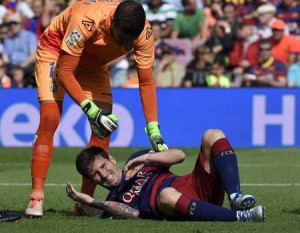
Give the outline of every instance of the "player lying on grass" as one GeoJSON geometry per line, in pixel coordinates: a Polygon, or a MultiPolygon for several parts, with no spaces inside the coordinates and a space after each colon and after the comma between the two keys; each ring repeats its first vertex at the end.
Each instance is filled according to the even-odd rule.
{"type": "Polygon", "coordinates": [[[66,191],[69,197],[78,202],[101,210],[102,217],[139,218],[210,221],[264,221],[264,208],[260,206],[255,207],[255,198],[250,195],[242,195],[241,193],[237,159],[233,149],[222,131],[215,129],[206,131],[203,136],[200,152],[193,171],[187,175],[179,176],[170,172],[169,168],[173,165],[183,162],[185,155],[183,151],[176,149],[171,149],[162,152],[152,153],[147,150],[139,151],[131,155],[123,170],[117,167],[115,159],[100,148],[94,147],[83,150],[77,157],[76,166],[79,173],[96,183],[106,188],[110,191],[105,201],[95,199],[85,194],[76,191],[71,183],[67,183],[66,191]],[[231,209],[221,207],[224,200],[225,189],[229,198],[231,209]]]}

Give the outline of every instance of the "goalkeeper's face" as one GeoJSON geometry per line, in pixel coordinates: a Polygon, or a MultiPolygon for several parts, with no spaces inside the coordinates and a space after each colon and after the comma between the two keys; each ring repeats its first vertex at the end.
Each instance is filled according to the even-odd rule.
{"type": "Polygon", "coordinates": [[[115,160],[112,158],[108,159],[110,160],[104,158],[100,156],[96,156],[95,160],[91,164],[88,170],[88,172],[92,181],[108,189],[111,189],[119,185],[121,179],[122,173],[121,169],[117,167],[115,160]]]}

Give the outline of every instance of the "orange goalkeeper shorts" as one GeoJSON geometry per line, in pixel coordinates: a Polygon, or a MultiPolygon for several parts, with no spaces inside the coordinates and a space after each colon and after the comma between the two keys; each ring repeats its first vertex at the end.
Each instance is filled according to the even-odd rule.
{"type": "MultiPolygon", "coordinates": [[[[38,49],[37,54],[37,58],[35,70],[35,76],[37,85],[38,95],[38,101],[51,100],[64,100],[65,90],[56,79],[56,73],[57,60],[56,56],[42,49],[38,49]]],[[[107,67],[104,66],[96,71],[83,67],[79,67],[76,69],[75,76],[76,79],[82,88],[87,97],[87,98],[112,104],[112,95],[109,76],[107,67]]]]}

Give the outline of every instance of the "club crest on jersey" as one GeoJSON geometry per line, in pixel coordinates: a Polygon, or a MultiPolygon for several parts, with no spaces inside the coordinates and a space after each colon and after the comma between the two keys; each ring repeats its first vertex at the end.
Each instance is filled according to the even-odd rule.
{"type": "Polygon", "coordinates": [[[77,45],[84,37],[78,30],[74,29],[73,29],[71,33],[70,33],[66,39],[66,43],[68,47],[73,48],[75,48],[77,45]]]}

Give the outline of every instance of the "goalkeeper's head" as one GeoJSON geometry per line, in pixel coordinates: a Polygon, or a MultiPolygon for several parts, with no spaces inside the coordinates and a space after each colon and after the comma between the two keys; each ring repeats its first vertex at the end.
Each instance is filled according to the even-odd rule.
{"type": "Polygon", "coordinates": [[[120,3],[117,7],[111,21],[111,33],[115,40],[118,45],[122,45],[127,50],[131,50],[132,46],[132,42],[141,34],[143,30],[145,25],[146,17],[145,12],[141,4],[131,0],[125,0],[120,3]]]}
{"type": "Polygon", "coordinates": [[[115,159],[100,147],[91,147],[83,150],[77,155],[76,162],[76,168],[79,173],[93,182],[102,186],[106,188],[111,189],[117,186],[120,182],[122,175],[121,169],[117,167],[115,159]]]}

